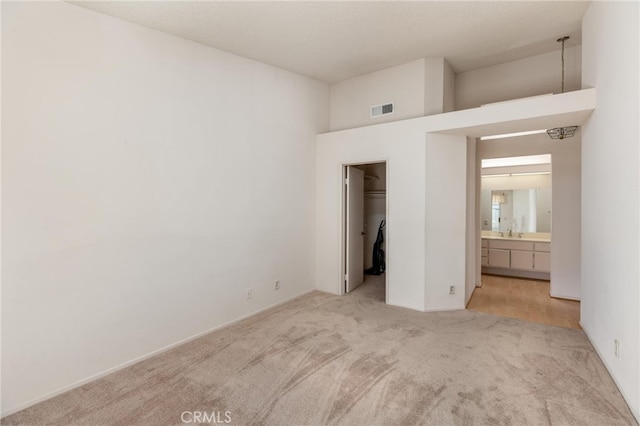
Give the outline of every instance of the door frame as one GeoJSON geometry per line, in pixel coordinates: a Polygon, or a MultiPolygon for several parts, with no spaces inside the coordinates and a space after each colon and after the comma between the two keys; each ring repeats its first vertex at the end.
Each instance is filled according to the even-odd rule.
{"type": "Polygon", "coordinates": [[[389,229],[389,208],[390,166],[390,159],[387,157],[372,157],[374,158],[340,163],[340,177],[339,182],[341,189],[339,193],[341,194],[340,201],[341,218],[340,223],[340,235],[338,251],[340,254],[341,273],[339,278],[338,295],[346,295],[345,277],[347,265],[346,260],[347,256],[346,237],[347,228],[346,224],[347,218],[347,192],[345,182],[347,175],[347,167],[352,166],[380,163],[385,163],[386,181],[385,189],[386,193],[385,202],[385,215],[386,219],[385,234],[385,261],[386,265],[385,274],[385,303],[388,303],[389,297],[389,290],[391,283],[388,273],[389,267],[389,263],[386,255],[389,250],[391,239],[389,229]]]}
{"type": "MultiPolygon", "coordinates": [[[[482,288],[482,263],[481,259],[482,223],[482,208],[481,204],[482,184],[482,160],[483,160],[476,149],[476,204],[475,208],[476,236],[476,252],[474,258],[476,266],[475,288],[482,288]]],[[[554,157],[553,151],[550,148],[539,152],[535,150],[527,153],[514,153],[505,149],[506,153],[500,155],[502,156],[490,157],[486,159],[495,159],[534,155],[550,155],[550,166],[551,170],[550,174],[552,197],[553,200],[553,191],[554,169],[553,161],[554,157]]],[[[551,272],[549,272],[549,281],[550,289],[549,296],[553,298],[553,282],[551,272]]],[[[550,231],[552,235],[554,218],[552,213],[550,220],[550,231]]],[[[531,277],[522,277],[526,279],[541,279],[533,276],[531,277]]],[[[553,213],[553,202],[551,200],[551,208],[553,213]]],[[[476,143],[480,143],[480,139],[476,138],[476,143]]],[[[563,299],[563,297],[558,298],[563,299]]]]}

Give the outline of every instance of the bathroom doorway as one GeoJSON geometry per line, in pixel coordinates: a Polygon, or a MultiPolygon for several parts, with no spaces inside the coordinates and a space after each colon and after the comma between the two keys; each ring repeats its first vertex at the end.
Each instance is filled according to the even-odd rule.
{"type": "Polygon", "coordinates": [[[363,164],[350,164],[343,167],[344,186],[343,211],[344,224],[343,249],[344,293],[350,293],[362,285],[377,288],[381,294],[373,296],[386,301],[386,279],[387,241],[387,162],[372,162],[363,164]]]}
{"type": "Polygon", "coordinates": [[[552,204],[552,154],[537,154],[485,159],[481,160],[480,208],[481,250],[481,287],[476,288],[467,306],[468,309],[504,316],[569,328],[579,328],[579,302],[551,297],[552,204]]]}
{"type": "Polygon", "coordinates": [[[552,171],[551,154],[541,154],[512,157],[484,159],[481,162],[481,190],[480,199],[481,233],[481,266],[483,274],[488,274],[550,281],[551,264],[552,184],[552,171]]]}

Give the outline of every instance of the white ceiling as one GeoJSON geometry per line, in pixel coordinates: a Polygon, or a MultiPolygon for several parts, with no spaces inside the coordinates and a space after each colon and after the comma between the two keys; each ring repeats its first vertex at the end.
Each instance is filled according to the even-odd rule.
{"type": "Polygon", "coordinates": [[[472,1],[468,2],[442,1],[373,2],[365,1],[340,2],[326,1],[299,2],[295,1],[274,2],[214,1],[91,1],[71,2],[80,6],[220,49],[328,82],[335,82],[426,57],[444,56],[457,73],[560,49],[556,39],[565,35],[571,35],[566,47],[581,44],[580,36],[581,20],[590,2],[578,1],[472,1]]]}

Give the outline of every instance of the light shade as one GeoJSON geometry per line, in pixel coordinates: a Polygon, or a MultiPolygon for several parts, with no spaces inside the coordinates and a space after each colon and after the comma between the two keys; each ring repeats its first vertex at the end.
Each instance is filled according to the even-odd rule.
{"type": "Polygon", "coordinates": [[[500,204],[505,203],[505,195],[503,194],[492,194],[492,204],[500,204]]]}
{"type": "Polygon", "coordinates": [[[570,126],[564,127],[555,128],[547,130],[547,134],[553,139],[563,139],[574,136],[577,131],[578,126],[570,126]]]}

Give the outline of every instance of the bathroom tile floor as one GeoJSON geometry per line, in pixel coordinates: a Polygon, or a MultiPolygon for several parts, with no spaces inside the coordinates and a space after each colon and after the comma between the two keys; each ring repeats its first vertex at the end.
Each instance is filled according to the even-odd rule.
{"type": "Polygon", "coordinates": [[[554,298],[549,295],[550,289],[550,281],[535,280],[482,274],[482,287],[477,287],[467,306],[468,309],[500,316],[520,319],[538,323],[568,328],[580,329],[579,321],[580,317],[580,302],[571,300],[554,298]]]}

